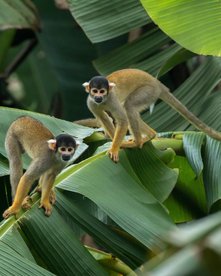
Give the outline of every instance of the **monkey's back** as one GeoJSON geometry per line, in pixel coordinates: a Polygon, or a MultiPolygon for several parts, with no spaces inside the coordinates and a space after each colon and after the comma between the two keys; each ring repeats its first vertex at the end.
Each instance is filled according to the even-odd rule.
{"type": "Polygon", "coordinates": [[[36,157],[34,153],[38,151],[38,155],[39,155],[39,149],[43,152],[48,151],[48,147],[47,140],[51,139],[54,137],[52,133],[39,121],[31,117],[26,116],[22,116],[15,120],[10,126],[8,130],[7,135],[9,137],[15,137],[20,144],[21,147],[23,151],[27,152],[27,154],[32,158],[36,157]]]}
{"type": "Polygon", "coordinates": [[[138,69],[133,69],[128,68],[130,69],[124,69],[116,71],[109,75],[107,77],[108,80],[116,84],[116,89],[115,89],[117,96],[121,102],[125,100],[128,95],[141,87],[145,86],[146,85],[153,85],[156,83],[156,79],[152,76],[146,72],[138,69]]]}

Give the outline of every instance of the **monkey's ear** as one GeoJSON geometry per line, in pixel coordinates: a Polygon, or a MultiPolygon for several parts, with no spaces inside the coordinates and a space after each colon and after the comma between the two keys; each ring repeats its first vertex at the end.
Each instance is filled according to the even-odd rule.
{"type": "Polygon", "coordinates": [[[109,82],[109,89],[111,90],[117,85],[115,83],[111,82],[109,82]]]}
{"type": "Polygon", "coordinates": [[[76,150],[80,145],[81,144],[80,141],[76,140],[76,150]]]}
{"type": "Polygon", "coordinates": [[[85,90],[85,91],[89,93],[90,89],[89,91],[89,82],[86,82],[82,84],[84,86],[85,90]]]}
{"type": "Polygon", "coordinates": [[[47,141],[49,149],[53,150],[54,152],[56,148],[56,139],[51,139],[47,141]]]}

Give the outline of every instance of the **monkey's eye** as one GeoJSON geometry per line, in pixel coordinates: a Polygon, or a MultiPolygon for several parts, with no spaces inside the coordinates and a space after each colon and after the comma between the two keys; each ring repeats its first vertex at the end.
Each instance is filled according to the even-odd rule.
{"type": "Polygon", "coordinates": [[[97,93],[99,91],[96,89],[92,89],[93,94],[94,93],[97,93]]]}
{"type": "Polygon", "coordinates": [[[61,147],[60,149],[62,152],[66,151],[66,148],[65,147],[61,147]]]}
{"type": "Polygon", "coordinates": [[[101,94],[104,94],[105,92],[104,88],[103,90],[102,88],[100,91],[101,94]]]}
{"type": "Polygon", "coordinates": [[[73,149],[74,148],[70,147],[68,148],[68,152],[71,152],[73,149]]]}

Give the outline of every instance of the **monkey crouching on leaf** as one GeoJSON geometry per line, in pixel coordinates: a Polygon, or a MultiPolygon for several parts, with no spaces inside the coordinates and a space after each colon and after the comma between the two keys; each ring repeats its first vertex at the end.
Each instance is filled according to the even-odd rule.
{"type": "MultiPolygon", "coordinates": [[[[207,134],[214,139],[221,140],[221,134],[208,126],[200,120],[192,113],[177,99],[170,93],[169,89],[158,80],[146,72],[138,69],[123,69],[114,72],[106,77],[100,76],[93,77],[89,82],[85,82],[83,85],[89,94],[87,101],[88,108],[93,113],[95,117],[101,124],[112,141],[112,145],[108,152],[111,159],[116,163],[119,159],[119,151],[120,147],[125,148],[142,147],[144,143],[152,139],[156,136],[156,131],[149,127],[140,117],[140,112],[150,107],[157,99],[161,99],[173,108],[198,129],[207,134]],[[123,141],[128,129],[133,136],[133,140],[129,141],[123,141]],[[109,115],[114,119],[115,125],[109,115]]],[[[84,120],[76,121],[80,124],[87,125],[88,119],[84,120]]],[[[92,119],[89,123],[93,123],[92,119]]]]}
{"type": "Polygon", "coordinates": [[[55,201],[55,197],[52,188],[56,177],[67,164],[74,154],[78,145],[73,137],[67,134],[61,134],[54,138],[53,134],[40,122],[33,118],[26,116],[20,117],[11,124],[6,135],[5,146],[9,161],[10,171],[10,179],[13,203],[3,214],[3,218],[8,218],[10,215],[17,214],[22,206],[25,210],[30,207],[27,200],[27,196],[34,181],[39,179],[39,184],[41,191],[40,207],[44,208],[46,216],[50,216],[52,209],[52,205],[55,201]],[[25,173],[23,175],[22,155],[25,151],[32,160],[25,173]]]}

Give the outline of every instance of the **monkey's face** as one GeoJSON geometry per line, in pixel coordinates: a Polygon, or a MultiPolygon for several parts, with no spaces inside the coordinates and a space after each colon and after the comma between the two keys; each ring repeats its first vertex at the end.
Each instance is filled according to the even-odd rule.
{"type": "Polygon", "coordinates": [[[74,154],[75,152],[75,148],[74,148],[70,146],[61,146],[60,148],[59,146],[57,151],[61,158],[61,160],[66,162],[70,160],[74,154]]]}
{"type": "Polygon", "coordinates": [[[105,77],[101,76],[95,76],[89,81],[91,82],[86,82],[82,85],[85,87],[86,92],[88,92],[90,97],[96,104],[100,104],[105,102],[107,99],[109,91],[116,85],[112,83],[109,83],[107,79],[105,77]]]}
{"type": "Polygon", "coordinates": [[[92,88],[90,91],[90,97],[92,97],[95,103],[99,104],[106,101],[108,93],[108,91],[104,88],[99,89],[97,88],[92,88]]]}
{"type": "Polygon", "coordinates": [[[79,144],[76,143],[75,139],[71,136],[67,134],[60,134],[54,139],[49,140],[48,143],[49,149],[53,150],[55,153],[57,159],[63,162],[67,162],[71,159],[75,152],[79,144]]]}

